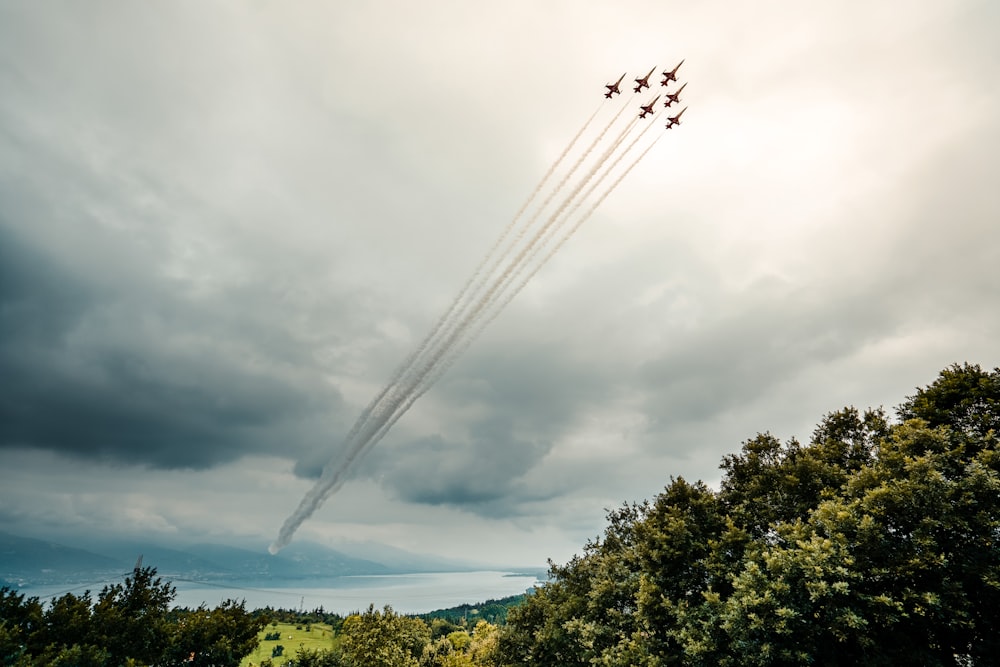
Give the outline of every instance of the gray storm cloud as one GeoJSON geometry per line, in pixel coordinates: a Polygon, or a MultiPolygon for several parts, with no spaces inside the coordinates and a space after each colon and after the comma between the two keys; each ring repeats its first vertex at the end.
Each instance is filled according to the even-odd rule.
{"type": "MultiPolygon", "coordinates": [[[[150,465],[163,468],[204,468],[228,462],[250,453],[265,452],[277,436],[293,451],[300,450],[310,428],[325,427],[326,413],[338,409],[341,398],[307,372],[288,371],[279,353],[258,348],[252,357],[245,337],[255,334],[253,321],[243,320],[243,337],[200,331],[189,323],[204,311],[163,295],[152,308],[124,287],[111,299],[99,294],[99,286],[61,265],[15,231],[0,225],[0,373],[6,379],[0,388],[0,447],[37,446],[79,457],[150,465]]],[[[293,348],[292,342],[282,341],[278,347],[293,348]]],[[[217,313],[223,306],[210,301],[217,313]]]]}
{"type": "MultiPolygon", "coordinates": [[[[0,529],[54,539],[68,525],[110,531],[137,497],[168,521],[177,540],[243,530],[262,550],[319,476],[359,414],[428,331],[600,99],[605,104],[523,213],[527,222],[618,107],[597,96],[629,66],[621,91],[636,100],[630,81],[650,70],[648,44],[663,44],[697,71],[698,105],[631,172],[568,246],[532,276],[559,237],[540,247],[471,332],[483,333],[349,474],[350,481],[295,534],[295,539],[380,539],[431,553],[504,552],[520,563],[566,558],[603,525],[604,507],[654,494],[671,475],[714,482],[720,458],[759,430],[803,438],[821,414],[844,405],[889,407],[951,362],[997,365],[1000,207],[994,183],[1000,170],[1000,44],[995,38],[1000,4],[979,0],[921,3],[725,3],[548,3],[157,3],[12,0],[0,3],[0,493],[0,529]],[[525,279],[531,282],[492,323],[489,317],[525,279]]],[[[564,234],[664,125],[661,120],[565,223],[564,234]]],[[[536,220],[541,226],[592,166],[583,165],[536,220]]],[[[596,159],[622,128],[616,124],[591,156],[596,159]]]]}

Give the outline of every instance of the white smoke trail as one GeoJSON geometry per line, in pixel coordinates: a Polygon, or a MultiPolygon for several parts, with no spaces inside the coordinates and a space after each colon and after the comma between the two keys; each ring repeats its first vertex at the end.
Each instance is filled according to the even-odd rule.
{"type": "MultiPolygon", "coordinates": [[[[481,319],[471,334],[460,342],[460,346],[449,353],[442,363],[432,368],[430,376],[425,382],[409,395],[392,417],[381,427],[364,447],[365,452],[376,445],[408,409],[441,378],[471,344],[527,284],[536,273],[541,269],[596,210],[625,177],[649,151],[662,135],[662,132],[624,171],[550,251],[532,270],[488,317],[481,319]]],[[[577,203],[582,203],[610,173],[631,150],[640,139],[654,124],[647,125],[609,167],[577,203]]],[[[615,147],[623,141],[625,132],[617,140],[615,147]]],[[[628,129],[635,125],[633,120],[628,129]]]]}
{"type": "MultiPolygon", "coordinates": [[[[481,315],[483,311],[496,297],[496,292],[507,285],[514,270],[520,267],[526,255],[560,217],[564,210],[575,198],[583,187],[590,181],[635,123],[634,119],[598,160],[584,179],[571,193],[544,225],[506,268],[478,302],[470,313],[466,314],[447,336],[413,374],[397,385],[385,407],[373,421],[374,431],[370,428],[364,430],[359,440],[333,477],[338,478],[354,460],[382,437],[417,398],[425,392],[429,385],[415,393],[438,364],[461,339],[464,334],[481,315]]],[[[584,157],[578,160],[571,171],[575,171],[600,141],[621,113],[621,109],[585,152],[584,157]]]]}
{"type": "MultiPolygon", "coordinates": [[[[511,294],[501,308],[505,307],[530,281],[540,268],[546,264],[593,214],[601,204],[621,182],[625,177],[642,159],[663,135],[662,131],[618,177],[598,198],[581,218],[572,226],[549,252],[530,274],[528,274],[511,294]]],[[[652,125],[650,125],[641,132],[618,158],[610,166],[604,176],[608,175],[621,160],[635,145],[652,125]]],[[[490,319],[496,318],[495,313],[490,319]]]]}
{"type": "MultiPolygon", "coordinates": [[[[522,206],[475,270],[473,275],[466,283],[433,328],[418,347],[407,359],[376,399],[372,406],[376,412],[375,422],[382,422],[388,418],[386,408],[377,407],[394,388],[393,397],[388,400],[388,415],[392,412],[409,390],[409,385],[403,390],[398,389],[404,374],[412,370],[418,359],[424,356],[436,337],[443,331],[447,340],[454,328],[450,321],[461,317],[467,306],[475,301],[477,293],[481,291],[489,276],[510,252],[517,246],[524,234],[537,220],[537,212],[523,227],[508,249],[496,255],[504,241],[516,227],[517,222],[543,188],[545,184],[570,152],[583,133],[604,106],[599,105],[565,148],[543,177],[534,191],[522,206]],[[495,263],[480,280],[484,268],[495,254],[495,263]]],[[[582,159],[577,161],[553,192],[558,192],[568,178],[578,167],[582,159]]],[[[585,158],[607,130],[607,126],[583,154],[585,158]]],[[[550,193],[538,210],[543,210],[554,195],[550,193]]],[[[624,104],[611,122],[618,117],[624,109],[624,104]]],[[[365,410],[366,421],[373,410],[365,410]]],[[[349,435],[354,436],[358,432],[355,427],[349,435]]]]}
{"type": "Polygon", "coordinates": [[[396,369],[390,379],[383,388],[364,409],[344,439],[345,443],[352,441],[359,429],[363,426],[385,397],[426,350],[450,318],[479,277],[485,267],[515,227],[521,217],[594,119],[602,108],[603,104],[597,107],[560,154],[504,230],[501,235],[480,262],[473,274],[419,345],[407,357],[396,369]]]}
{"type": "Polygon", "coordinates": [[[481,272],[487,262],[502,244],[513,230],[517,222],[535,199],[562,162],[603,107],[603,105],[599,105],[562,152],[543,177],[536,188],[528,198],[502,233],[476,270],[470,282],[474,281],[481,272]]]}
{"type": "MultiPolygon", "coordinates": [[[[431,339],[444,330],[445,348],[451,345],[455,337],[455,330],[463,325],[452,323],[456,321],[467,322],[469,317],[465,312],[469,305],[477,302],[476,295],[482,291],[490,277],[523,239],[526,232],[533,226],[540,214],[548,205],[552,199],[563,187],[603,138],[628,105],[627,103],[622,105],[616,114],[586,149],[551,193],[549,193],[536,212],[522,228],[508,249],[497,256],[493,264],[479,283],[473,289],[472,284],[489,258],[502,243],[503,237],[507,236],[514,227],[514,219],[480,265],[472,279],[468,282],[447,312],[417,351],[408,359],[407,370],[411,369],[416,360],[427,352],[431,339]],[[472,295],[464,304],[459,305],[460,300],[468,293],[472,295]]],[[[380,410],[375,421],[382,421],[384,414],[391,415],[406,398],[406,395],[415,384],[407,383],[407,388],[393,393],[387,404],[388,410],[380,410]]],[[[560,156],[543,179],[543,182],[552,174],[597,113],[595,111],[560,156]]],[[[392,389],[397,387],[402,378],[398,376],[379,396],[380,401],[392,389]]],[[[444,353],[433,353],[430,362],[423,365],[423,369],[432,366],[444,353]]],[[[427,373],[420,370],[418,374],[420,378],[426,377],[427,373]]],[[[517,218],[527,207],[527,203],[519,212],[517,218]]],[[[541,191],[542,183],[536,189],[536,193],[541,191]]],[[[473,313],[472,318],[479,311],[473,313]]],[[[489,290],[489,294],[495,290],[489,290]]]]}
{"type": "MultiPolygon", "coordinates": [[[[489,307],[502,297],[503,290],[523,272],[534,260],[549,241],[558,231],[600,183],[605,176],[601,175],[580,198],[573,196],[579,193],[579,188],[569,197],[552,217],[544,229],[546,233],[538,235],[529,246],[527,255],[513,270],[499,289],[489,307]],[[567,212],[564,207],[571,204],[567,212]],[[560,215],[560,211],[566,211],[560,215]]],[[[582,184],[584,185],[591,180],[600,168],[617,149],[635,126],[637,119],[632,119],[628,124],[611,143],[582,184]]],[[[620,155],[617,161],[621,159],[620,155]]]]}
{"type": "MultiPolygon", "coordinates": [[[[407,377],[403,387],[395,392],[378,419],[372,422],[378,426],[370,437],[362,436],[347,458],[330,477],[326,485],[325,493],[319,498],[320,502],[338,489],[344,481],[343,474],[351,464],[377,444],[409,409],[444,373],[468,346],[473,339],[462,340],[466,333],[482,316],[485,309],[495,301],[497,293],[508,285],[515,270],[523,269],[523,259],[545,235],[547,228],[564,217],[562,213],[618,147],[637,122],[633,119],[594,165],[581,184],[576,187],[550,218],[546,224],[494,282],[472,311],[464,316],[460,322],[415,373],[407,377]],[[461,344],[461,350],[456,353],[454,348],[461,344]]],[[[585,152],[584,158],[590,153],[620,114],[621,110],[585,152]]],[[[585,159],[581,158],[574,166],[571,173],[577,169],[585,159]]],[[[599,182],[589,188],[585,196],[589,195],[599,182]]],[[[480,326],[476,331],[475,338],[484,327],[480,326]]],[[[512,294],[503,305],[513,299],[512,294]]],[[[574,209],[584,200],[578,200],[574,209]]],[[[489,320],[495,319],[496,313],[489,320]]]]}
{"type": "MultiPolygon", "coordinates": [[[[557,226],[564,211],[574,201],[581,191],[594,177],[613,152],[622,139],[631,129],[636,122],[634,118],[598,159],[590,170],[572,190],[542,226],[528,242],[518,255],[511,261],[482,299],[477,303],[472,316],[465,319],[463,324],[469,324],[488,306],[498,298],[516,273],[524,264],[525,260],[536,246],[557,226]]],[[[603,138],[603,132],[599,138],[603,138]]]]}
{"type": "Polygon", "coordinates": [[[270,553],[275,553],[287,545],[297,528],[318,509],[322,502],[340,487],[344,480],[344,474],[361,454],[368,449],[365,444],[393,413],[385,409],[400,403],[398,396],[412,389],[412,382],[401,393],[399,385],[426,351],[457,310],[462,310],[462,302],[478,280],[483,271],[514,229],[518,222],[603,107],[601,103],[584,123],[551,166],[539,183],[477,267],[473,274],[416,349],[397,367],[389,381],[363,410],[344,439],[347,453],[338,466],[334,467],[335,459],[331,460],[324,468],[320,478],[305,495],[297,508],[284,522],[275,541],[269,548],[270,553]],[[389,395],[388,405],[383,405],[389,395]]]}
{"type": "Polygon", "coordinates": [[[522,239],[524,234],[534,223],[552,200],[562,189],[568,181],[584,162],[625,110],[630,104],[626,101],[605,127],[591,143],[584,152],[549,195],[545,199],[539,208],[528,223],[515,240],[514,245],[522,239]]]}
{"type": "MultiPolygon", "coordinates": [[[[477,301],[477,297],[488,284],[489,276],[494,275],[503,262],[523,240],[527,231],[533,227],[541,214],[548,206],[552,200],[563,188],[572,175],[578,170],[609,130],[629,105],[627,101],[618,111],[573,164],[569,170],[555,187],[545,198],[533,215],[520,229],[506,251],[498,255],[482,279],[471,291],[470,299],[458,309],[457,319],[463,317],[467,307],[477,301]]],[[[569,151],[570,145],[560,157],[560,161],[566,156],[569,151]]],[[[454,328],[448,328],[445,334],[449,338],[454,328]]],[[[546,175],[546,179],[556,170],[552,167],[546,175]]],[[[571,144],[583,133],[581,129],[571,144]]],[[[508,225],[509,231],[514,226],[508,225]]],[[[536,192],[542,190],[540,185],[536,192]]],[[[505,230],[503,237],[509,233],[505,230]]],[[[498,241],[494,248],[500,246],[498,241]]]]}
{"type": "MultiPolygon", "coordinates": [[[[463,351],[472,340],[462,342],[463,336],[482,316],[485,309],[501,295],[515,269],[520,270],[526,256],[595,174],[622,141],[624,132],[601,157],[581,183],[577,185],[556,211],[479,299],[470,313],[462,314],[470,303],[465,297],[484,289],[489,276],[515,248],[517,244],[555,195],[565,184],[607,132],[624,109],[624,105],[563,179],[549,195],[529,222],[525,225],[507,251],[500,253],[489,273],[473,288],[484,268],[516,226],[517,221],[542,190],[545,184],[596,115],[595,111],[553,165],[480,264],[476,271],[425,339],[397,370],[392,379],[364,410],[346,437],[347,455],[336,467],[330,462],[315,485],[306,493],[299,505],[283,524],[275,541],[268,549],[273,554],[287,545],[297,528],[316,511],[323,501],[342,486],[353,463],[381,440],[391,427],[432,384],[427,379],[440,377],[443,371],[441,360],[446,359],[448,367],[455,360],[454,349],[461,342],[463,351]],[[450,331],[441,342],[435,341],[443,330],[450,331]],[[453,327],[450,321],[461,320],[453,327]]],[[[509,295],[503,303],[507,304],[514,295],[509,295]]]]}
{"type": "MultiPolygon", "coordinates": [[[[553,224],[565,222],[562,215],[567,206],[576,199],[582,189],[597,173],[635,124],[634,118],[604,152],[581,182],[571,192],[543,226],[497,278],[471,311],[463,316],[447,338],[421,367],[420,371],[412,378],[411,389],[397,395],[398,401],[392,404],[389,419],[374,435],[377,441],[444,372],[436,372],[436,368],[443,363],[445,371],[457,358],[454,349],[461,344],[461,352],[469,345],[461,343],[466,334],[502,294],[513,278],[525,265],[525,257],[530,255],[539,242],[543,242],[553,224]]],[[[587,155],[610,128],[610,123],[587,151],[587,155]]],[[[583,162],[578,159],[577,167],[583,162]]],[[[366,450],[368,445],[362,445],[366,450]]]]}
{"type": "MultiPolygon", "coordinates": [[[[473,274],[460,291],[435,327],[417,351],[418,355],[425,346],[438,332],[444,323],[451,315],[465,296],[476,282],[491,259],[495,255],[516,226],[521,217],[535,199],[587,128],[597,115],[604,105],[599,105],[553,163],[530,195],[480,262],[473,274]]],[[[533,223],[529,221],[528,226],[533,223]]]]}
{"type": "MultiPolygon", "coordinates": [[[[481,319],[473,332],[467,336],[458,349],[452,352],[427,383],[427,387],[420,392],[421,395],[446,372],[483,331],[507,306],[535,275],[556,253],[604,200],[624,176],[620,176],[613,186],[603,194],[591,208],[558,242],[550,251],[503,299],[485,318],[481,319]]],[[[617,156],[611,164],[572,207],[560,224],[565,223],[579,207],[607,177],[649,129],[653,126],[652,122],[643,129],[621,154],[617,156]]],[[[617,139],[613,148],[617,148],[634,125],[635,119],[617,139]]],[[[638,158],[625,172],[630,171],[638,162],[638,158]]],[[[530,265],[530,259],[523,266],[530,265]]],[[[649,151],[647,147],[642,155],[649,151]]]]}

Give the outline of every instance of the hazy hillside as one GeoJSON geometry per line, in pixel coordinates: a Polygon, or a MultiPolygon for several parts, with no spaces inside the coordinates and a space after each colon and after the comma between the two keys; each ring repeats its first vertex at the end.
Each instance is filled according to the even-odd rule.
{"type": "Polygon", "coordinates": [[[43,584],[70,581],[83,581],[122,571],[127,567],[124,562],[102,555],[52,542],[0,532],[0,579],[22,585],[28,583],[43,584]]]}
{"type": "Polygon", "coordinates": [[[292,579],[306,578],[311,579],[350,575],[375,574],[386,574],[392,572],[387,566],[373,561],[354,558],[317,544],[303,543],[291,546],[273,556],[262,550],[256,551],[216,544],[198,544],[187,547],[187,551],[209,561],[226,564],[230,577],[245,579],[269,578],[292,579]]]}
{"type": "Polygon", "coordinates": [[[307,542],[295,543],[275,556],[268,554],[263,546],[253,549],[213,543],[171,546],[137,540],[86,538],[73,546],[0,532],[0,579],[21,586],[80,583],[98,581],[130,571],[141,554],[144,565],[155,566],[160,575],[174,578],[216,582],[315,581],[345,576],[452,571],[475,568],[368,542],[359,548],[368,558],[307,542]]]}

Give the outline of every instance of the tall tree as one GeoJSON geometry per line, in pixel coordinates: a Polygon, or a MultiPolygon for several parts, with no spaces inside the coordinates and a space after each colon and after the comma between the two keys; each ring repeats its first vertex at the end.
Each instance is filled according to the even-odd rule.
{"type": "Polygon", "coordinates": [[[156,576],[156,569],[152,567],[137,568],[120,584],[105,586],[100,593],[93,611],[94,630],[100,645],[108,650],[113,665],[123,664],[130,658],[145,664],[154,664],[161,659],[170,641],[167,615],[177,590],[156,576]]]}
{"type": "Polygon", "coordinates": [[[253,652],[259,644],[258,634],[266,624],[266,619],[252,615],[245,607],[245,603],[227,600],[213,610],[202,606],[192,611],[186,610],[177,614],[171,639],[165,654],[167,664],[188,665],[192,667],[238,667],[243,657],[253,652]]]}
{"type": "Polygon", "coordinates": [[[38,634],[43,626],[43,609],[37,597],[28,598],[5,586],[0,589],[0,665],[10,665],[31,664],[26,661],[32,654],[41,650],[45,646],[38,643],[38,634]]]}

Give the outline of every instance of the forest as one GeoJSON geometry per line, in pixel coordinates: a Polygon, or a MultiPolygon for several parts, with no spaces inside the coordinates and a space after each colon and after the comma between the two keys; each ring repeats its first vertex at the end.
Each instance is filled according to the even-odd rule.
{"type": "Polygon", "coordinates": [[[552,580],[510,613],[500,641],[501,665],[996,665],[1000,642],[1000,368],[989,372],[965,363],[944,369],[933,383],[904,400],[891,421],[881,409],[862,411],[849,407],[824,416],[808,443],[782,442],[767,433],[757,435],[720,463],[724,475],[718,491],[677,477],[652,501],[625,505],[610,513],[603,537],[585,545],[582,553],[564,565],[551,564],[552,580]]]}
{"type": "Polygon", "coordinates": [[[807,443],[758,434],[720,462],[723,476],[718,489],[674,477],[653,500],[628,503],[608,513],[604,531],[566,564],[550,563],[550,580],[505,612],[490,607],[489,621],[454,613],[416,617],[373,608],[342,618],[324,613],[308,620],[272,610],[249,610],[231,600],[215,609],[172,609],[173,588],[151,568],[137,569],[121,584],[105,587],[98,596],[67,594],[46,604],[0,588],[0,665],[77,665],[83,667],[134,665],[238,665],[264,642],[269,622],[323,622],[332,634],[329,648],[305,649],[259,663],[299,667],[501,667],[517,665],[724,665],[994,665],[1000,648],[1000,372],[965,363],[942,369],[935,381],[905,398],[890,417],[883,409],[844,408],[823,416],[807,443]]]}

